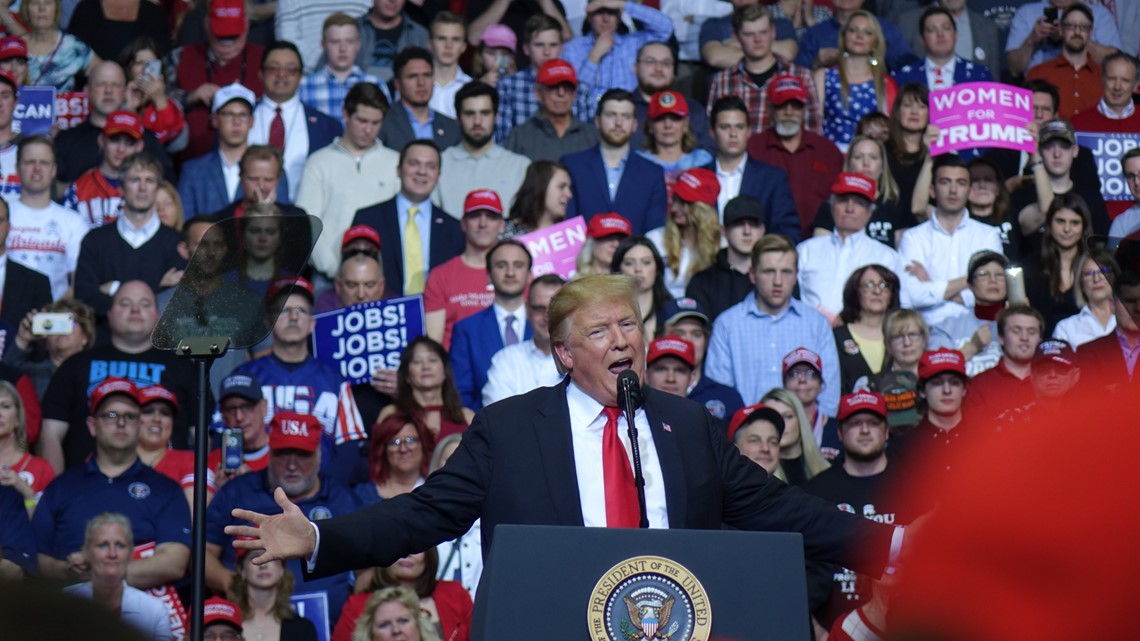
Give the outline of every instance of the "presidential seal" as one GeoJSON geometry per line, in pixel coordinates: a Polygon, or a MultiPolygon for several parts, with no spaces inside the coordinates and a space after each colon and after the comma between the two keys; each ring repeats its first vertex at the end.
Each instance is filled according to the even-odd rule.
{"type": "Polygon", "coordinates": [[[594,641],[652,641],[657,638],[672,641],[707,641],[711,628],[711,609],[705,589],[690,571],[670,559],[654,556],[639,556],[621,562],[605,573],[592,591],[588,610],[589,637],[594,641]]]}

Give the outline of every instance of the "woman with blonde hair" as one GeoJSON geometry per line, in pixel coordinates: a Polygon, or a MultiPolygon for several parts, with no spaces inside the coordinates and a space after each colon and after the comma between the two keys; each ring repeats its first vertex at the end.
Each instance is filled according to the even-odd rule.
{"type": "Polygon", "coordinates": [[[817,93],[823,100],[823,134],[846,153],[859,121],[864,115],[877,111],[889,114],[896,89],[896,83],[887,72],[885,60],[886,44],[879,21],[873,14],[865,10],[857,10],[843,24],[838,40],[839,58],[836,65],[815,70],[814,75],[817,93]]]}
{"type": "Polygon", "coordinates": [[[576,259],[576,271],[575,278],[590,275],[609,274],[614,254],[622,239],[632,236],[632,225],[626,217],[613,212],[594,215],[586,227],[586,240],[576,259]]]}
{"type": "Polygon", "coordinates": [[[773,388],[761,398],[761,402],[776,411],[784,419],[785,427],[780,443],[780,454],[781,462],[777,477],[792,485],[800,485],[831,466],[823,455],[812,431],[811,423],[799,399],[791,391],[781,388],[773,388]]]}
{"type": "Polygon", "coordinates": [[[675,185],[669,211],[664,226],[647,232],[646,237],[652,241],[665,262],[664,282],[671,296],[676,298],[685,296],[685,289],[692,275],[713,265],[720,247],[721,235],[716,207],[719,185],[715,172],[705,169],[689,169],[682,174],[675,185]]]}
{"type": "Polygon", "coordinates": [[[401,587],[390,587],[375,592],[365,606],[364,614],[359,618],[352,634],[351,641],[386,641],[390,639],[406,639],[410,641],[442,641],[434,627],[423,612],[416,594],[409,589],[401,587]]]}
{"type": "Polygon", "coordinates": [[[235,563],[237,567],[227,588],[227,597],[239,607],[242,613],[244,639],[260,641],[316,641],[318,637],[314,624],[306,618],[299,617],[293,609],[291,601],[295,585],[295,577],[285,566],[283,561],[276,560],[257,566],[251,561],[265,552],[238,550],[235,563]]]}
{"type": "MultiPolygon", "coordinates": [[[[886,147],[883,142],[868,136],[860,135],[852,139],[844,164],[844,171],[863,175],[876,181],[876,192],[871,219],[867,226],[867,232],[870,237],[894,249],[903,230],[915,225],[916,221],[913,215],[900,206],[899,189],[890,169],[886,147]]],[[[830,199],[821,205],[816,214],[813,236],[829,236],[834,228],[834,219],[830,199]]]]}
{"type": "Polygon", "coordinates": [[[54,470],[46,460],[29,452],[26,434],[26,422],[24,406],[16,387],[11,382],[0,380],[0,486],[13,487],[22,497],[30,516],[33,512],[40,496],[55,476],[54,470]]]}
{"type": "Polygon", "coordinates": [[[163,180],[158,189],[155,204],[155,209],[161,224],[181,232],[185,221],[182,201],[175,185],[169,181],[163,180]]]}
{"type": "Polygon", "coordinates": [[[917,404],[918,365],[922,355],[927,349],[930,337],[930,329],[920,313],[910,308],[899,308],[888,313],[883,322],[883,336],[886,343],[886,354],[881,371],[877,374],[857,380],[853,391],[864,389],[880,393],[886,398],[888,407],[888,422],[892,435],[896,436],[906,431],[920,420],[917,404]]]}

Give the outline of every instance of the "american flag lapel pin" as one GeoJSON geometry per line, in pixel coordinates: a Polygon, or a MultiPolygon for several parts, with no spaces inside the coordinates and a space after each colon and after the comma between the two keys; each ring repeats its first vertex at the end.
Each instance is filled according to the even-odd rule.
{"type": "Polygon", "coordinates": [[[672,430],[671,426],[667,423],[662,422],[662,424],[664,432],[672,432],[672,430]]]}

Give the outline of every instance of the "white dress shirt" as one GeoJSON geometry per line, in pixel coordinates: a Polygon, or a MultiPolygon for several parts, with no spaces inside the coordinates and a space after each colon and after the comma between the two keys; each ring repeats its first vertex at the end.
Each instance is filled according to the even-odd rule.
{"type": "MultiPolygon", "coordinates": [[[[908,296],[912,307],[920,311],[928,324],[936,324],[956,313],[959,307],[944,297],[949,281],[966,276],[969,260],[974,253],[986,250],[1002,253],[1000,229],[971,219],[967,211],[956,228],[948,231],[943,226],[936,211],[928,221],[906,231],[899,246],[899,254],[904,266],[915,262],[922,263],[931,280],[922,281],[903,270],[899,273],[904,293],[908,296]]],[[[967,287],[960,294],[966,307],[971,308],[974,303],[973,295],[967,287]]]]}
{"type": "MultiPolygon", "coordinates": [[[[828,235],[810,238],[798,244],[800,297],[803,302],[814,307],[830,319],[838,315],[843,306],[843,290],[847,280],[857,269],[870,264],[880,264],[898,274],[902,273],[902,262],[895,250],[869,237],[864,229],[843,239],[835,230],[828,235]]],[[[907,306],[908,301],[903,299],[902,306],[907,306]]]]}
{"type": "Polygon", "coordinates": [[[540,387],[557,385],[563,378],[558,372],[552,355],[543,353],[535,344],[533,338],[514,345],[504,347],[493,356],[487,375],[487,381],[482,390],[483,405],[486,406],[508,397],[525,393],[540,387]]]}
{"type": "MultiPolygon", "coordinates": [[[[607,523],[602,451],[603,447],[603,433],[606,420],[602,412],[603,406],[572,382],[566,388],[574,457],[584,525],[588,527],[605,527],[607,523]]],[[[635,416],[645,488],[648,521],[651,528],[668,528],[669,524],[661,465],[655,447],[654,440],[644,409],[638,409],[635,416]]],[[[632,469],[632,455],[624,414],[618,420],[617,431],[624,447],[632,469]]]]}
{"type": "Polygon", "coordinates": [[[116,229],[125,242],[135,249],[137,249],[154,237],[160,229],[161,223],[156,213],[152,211],[147,221],[140,227],[136,227],[129,221],[125,215],[116,219],[116,229]]]}
{"type": "MultiPolygon", "coordinates": [[[[665,259],[665,268],[664,283],[670,295],[674,298],[684,297],[686,288],[691,276],[689,272],[693,258],[693,251],[682,242],[680,259],[677,272],[674,272],[665,259]]],[[[664,241],[665,227],[659,227],[649,231],[645,235],[655,246],[658,252],[664,260],[666,256],[664,241]]]]}
{"type": "Polygon", "coordinates": [[[1077,314],[1070,316],[1059,321],[1054,329],[1053,338],[1065,340],[1075,349],[1082,345],[1107,335],[1115,331],[1116,327],[1116,315],[1110,315],[1107,325],[1102,326],[1099,320],[1086,304],[1077,314]]]}
{"type": "Polygon", "coordinates": [[[247,138],[250,144],[268,144],[270,127],[276,116],[276,108],[280,105],[285,131],[284,171],[288,181],[289,196],[291,201],[295,199],[304,166],[309,154],[309,133],[304,108],[298,96],[295,95],[284,103],[277,103],[266,97],[259,102],[254,112],[254,121],[247,138]]]}
{"type": "Polygon", "coordinates": [[[747,158],[742,158],[734,170],[730,171],[723,170],[719,159],[715,161],[716,176],[720,185],[720,190],[717,200],[718,221],[723,223],[723,214],[726,204],[732,199],[739,195],[742,185],[742,180],[747,158]]]}
{"type": "Polygon", "coordinates": [[[956,64],[956,57],[951,57],[950,61],[944,66],[940,67],[932,60],[928,58],[925,60],[926,64],[926,69],[927,85],[931,90],[951,88],[954,84],[954,75],[956,64]]]}
{"type": "Polygon", "coordinates": [[[437,82],[433,82],[433,92],[429,102],[429,108],[451,119],[456,119],[454,100],[455,96],[462,87],[472,81],[472,77],[456,66],[456,77],[450,82],[445,85],[441,85],[437,82]]]}
{"type": "Polygon", "coordinates": [[[525,306],[521,305],[513,311],[508,311],[497,303],[493,303],[492,306],[496,319],[502,345],[507,346],[507,341],[506,330],[508,317],[515,319],[513,325],[519,343],[523,342],[526,327],[525,306]]]}
{"type": "Polygon", "coordinates": [[[218,153],[220,160],[220,164],[226,189],[227,199],[230,202],[234,202],[237,197],[237,191],[240,185],[240,162],[229,163],[224,155],[219,149],[218,153]]]}

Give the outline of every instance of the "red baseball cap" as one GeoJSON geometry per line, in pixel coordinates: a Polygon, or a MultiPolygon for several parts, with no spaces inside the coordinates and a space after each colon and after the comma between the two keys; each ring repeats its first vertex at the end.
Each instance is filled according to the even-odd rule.
{"type": "Polygon", "coordinates": [[[688,203],[702,202],[715,207],[720,190],[719,182],[714,171],[701,168],[688,169],[680,175],[673,187],[674,193],[688,203]]]}
{"type": "Polygon", "coordinates": [[[4,82],[13,88],[13,90],[18,92],[19,88],[19,84],[13,73],[5,69],[0,69],[0,82],[4,82]]]}
{"type": "Polygon", "coordinates": [[[674,115],[682,118],[689,115],[689,110],[687,102],[683,96],[678,92],[670,90],[656,92],[651,98],[648,108],[648,115],[651,120],[656,119],[664,115],[674,115]]]}
{"type": "Polygon", "coordinates": [[[104,401],[109,397],[116,394],[126,396],[137,404],[140,402],[139,391],[136,385],[131,381],[127,379],[119,377],[108,377],[94,388],[89,394],[90,402],[90,412],[93,414],[104,401]]]}
{"type": "Polygon", "coordinates": [[[300,276],[282,276],[271,283],[267,290],[266,302],[272,302],[284,293],[299,293],[306,296],[311,304],[315,299],[314,288],[310,281],[300,276]]]}
{"type": "Polygon", "coordinates": [[[776,427],[778,434],[782,437],[785,427],[784,419],[775,409],[761,403],[738,409],[732,416],[727,435],[728,440],[732,441],[737,431],[747,422],[753,419],[761,419],[769,421],[776,427]]]}
{"type": "Polygon", "coordinates": [[[108,138],[120,134],[126,134],[137,141],[143,139],[143,123],[141,117],[133,112],[125,110],[119,110],[111,113],[107,118],[102,131],[103,135],[108,138]]]}
{"type": "Polygon", "coordinates": [[[866,391],[859,391],[842,397],[840,401],[837,419],[843,421],[858,412],[868,411],[877,414],[885,420],[887,416],[887,407],[885,398],[878,393],[866,391]]]}
{"type": "Polygon", "coordinates": [[[772,105],[779,106],[791,100],[795,100],[807,104],[807,90],[803,81],[799,76],[792,74],[779,74],[772,78],[767,85],[767,92],[772,105]]]}
{"type": "Polygon", "coordinates": [[[236,604],[220,597],[211,597],[205,601],[203,608],[203,628],[216,623],[224,623],[234,627],[237,631],[242,632],[243,622],[241,612],[236,604]]]}
{"type": "Polygon", "coordinates": [[[965,356],[960,351],[947,348],[941,348],[935,351],[926,351],[920,358],[918,369],[918,376],[920,384],[933,377],[946,372],[951,372],[966,378],[965,356]]]}
{"type": "Polygon", "coordinates": [[[499,195],[495,191],[487,189],[473,190],[465,198],[463,211],[464,215],[470,214],[482,210],[489,210],[500,216],[505,212],[499,195]]]}
{"type": "Polygon", "coordinates": [[[156,384],[138,389],[138,400],[141,407],[157,401],[163,401],[169,403],[177,412],[180,408],[178,398],[173,392],[160,384],[156,384]]]}
{"type": "Polygon", "coordinates": [[[862,174],[842,172],[838,175],[831,189],[832,194],[838,195],[853,194],[862,196],[872,203],[875,199],[877,184],[875,180],[862,174]]]}
{"type": "Polygon", "coordinates": [[[294,449],[310,452],[315,452],[320,446],[323,429],[316,417],[308,414],[300,414],[288,411],[275,413],[269,424],[269,450],[294,449]]]}
{"type": "Polygon", "coordinates": [[[28,58],[28,52],[27,45],[24,39],[16,36],[8,36],[0,39],[0,60],[6,60],[16,58],[28,58]]]}
{"type": "Polygon", "coordinates": [[[209,7],[209,14],[208,23],[210,31],[216,38],[235,38],[243,34],[246,29],[246,12],[244,0],[211,0],[209,7]]]}
{"type": "Polygon", "coordinates": [[[631,236],[633,232],[631,223],[628,219],[617,213],[610,212],[596,215],[591,218],[587,227],[587,237],[594,239],[604,238],[608,236],[615,235],[631,236]]]}
{"type": "Polygon", "coordinates": [[[803,346],[800,346],[790,352],[783,358],[782,373],[784,376],[795,365],[801,363],[807,363],[822,374],[822,362],[819,355],[803,346]]]}
{"type": "Polygon", "coordinates": [[[650,364],[663,357],[670,356],[678,358],[691,367],[695,367],[695,349],[692,343],[676,336],[669,336],[653,340],[650,344],[646,363],[650,364]]]}
{"type": "Polygon", "coordinates": [[[358,224],[351,227],[344,232],[342,239],[342,250],[355,240],[362,239],[368,240],[380,248],[381,244],[380,238],[378,233],[373,227],[363,224],[358,224]]]}
{"type": "Polygon", "coordinates": [[[573,66],[561,59],[556,58],[547,61],[540,68],[536,77],[536,82],[545,86],[552,87],[564,83],[569,83],[576,87],[578,86],[578,80],[573,66]]]}

